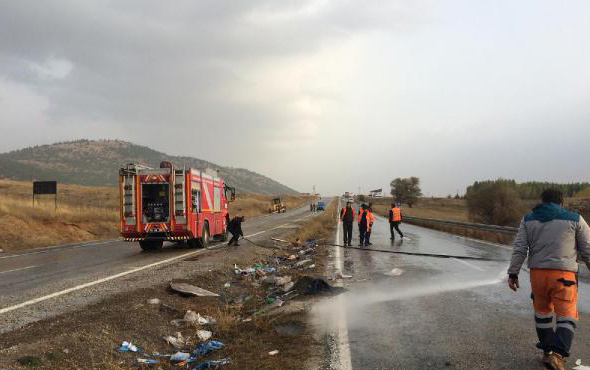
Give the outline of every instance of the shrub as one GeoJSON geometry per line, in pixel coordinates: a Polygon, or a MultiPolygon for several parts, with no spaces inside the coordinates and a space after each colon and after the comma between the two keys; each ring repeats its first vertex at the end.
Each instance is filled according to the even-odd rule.
{"type": "Polygon", "coordinates": [[[524,212],[524,206],[518,192],[514,186],[514,182],[500,179],[495,181],[480,183],[476,183],[468,188],[466,196],[470,220],[481,223],[506,226],[517,226],[524,212]]]}

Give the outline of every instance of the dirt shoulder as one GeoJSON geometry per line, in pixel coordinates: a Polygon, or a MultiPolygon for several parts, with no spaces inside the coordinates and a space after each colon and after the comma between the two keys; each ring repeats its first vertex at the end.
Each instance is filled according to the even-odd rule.
{"type": "MultiPolygon", "coordinates": [[[[287,277],[295,284],[301,276],[324,277],[326,253],[321,246],[292,245],[267,238],[256,242],[259,246],[242,241],[240,247],[216,249],[151,273],[152,285],[115,295],[80,309],[34,323],[2,335],[0,339],[0,367],[12,368],[67,369],[122,369],[137,368],[136,359],[146,357],[133,353],[119,353],[116,349],[124,341],[130,341],[148,354],[155,353],[172,354],[177,350],[161,338],[181,332],[183,338],[190,338],[182,349],[190,351],[202,341],[197,338],[198,329],[212,331],[212,339],[224,342],[224,347],[198,359],[203,360],[230,358],[231,363],[223,368],[232,369],[301,369],[303,364],[309,364],[322,358],[325,344],[313,336],[307,321],[309,299],[295,286],[291,293],[284,294],[285,284],[279,285],[276,278],[287,277]],[[183,278],[176,278],[174,282],[185,282],[217,293],[220,297],[186,297],[172,291],[163,270],[176,268],[186,271],[183,278]],[[213,325],[201,325],[183,322],[172,322],[183,318],[188,310],[215,318],[217,323],[213,325]],[[254,268],[255,272],[235,273],[234,264],[243,270],[254,268]],[[159,299],[159,304],[147,303],[151,299],[159,299]],[[270,356],[269,352],[278,350],[278,354],[270,356]],[[284,301],[280,308],[277,299],[284,301]],[[278,272],[270,272],[273,267],[278,272]]],[[[290,240],[298,233],[334,216],[333,210],[329,210],[320,216],[303,220],[293,229],[280,229],[271,237],[290,240]]],[[[166,359],[160,368],[174,368],[166,359]]],[[[333,232],[322,227],[320,234],[333,232]]]]}

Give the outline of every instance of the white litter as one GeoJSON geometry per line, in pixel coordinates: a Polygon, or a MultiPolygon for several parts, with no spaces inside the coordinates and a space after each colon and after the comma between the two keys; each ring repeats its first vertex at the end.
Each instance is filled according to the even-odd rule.
{"type": "Polygon", "coordinates": [[[188,310],[185,314],[183,321],[190,323],[197,323],[200,325],[216,324],[216,320],[212,317],[208,316],[203,316],[191,310],[188,310]]]}
{"type": "Polygon", "coordinates": [[[202,341],[205,341],[211,338],[212,334],[212,332],[211,331],[203,330],[198,330],[197,333],[198,338],[202,341]]]}
{"type": "Polygon", "coordinates": [[[226,288],[230,288],[231,284],[228,282],[224,284],[225,289],[226,288]]]}
{"type": "Polygon", "coordinates": [[[273,356],[279,353],[279,351],[277,350],[273,350],[272,352],[271,350],[268,354],[271,356],[273,356]]]}
{"type": "Polygon", "coordinates": [[[149,304],[155,305],[160,304],[160,300],[157,298],[152,298],[154,299],[150,299],[146,302],[149,304]]]}
{"type": "Polygon", "coordinates": [[[218,297],[219,295],[210,291],[206,290],[190,284],[184,283],[175,283],[171,282],[170,287],[171,289],[182,294],[202,297],[203,296],[209,296],[218,297]]]}
{"type": "Polygon", "coordinates": [[[176,332],[176,336],[171,336],[171,335],[163,337],[163,339],[174,347],[178,349],[182,348],[188,345],[189,343],[189,338],[184,338],[180,332],[176,332]]]}
{"type": "Polygon", "coordinates": [[[575,363],[577,366],[572,369],[575,370],[590,370],[590,366],[588,366],[582,365],[582,363],[581,359],[577,359],[575,363]]]}
{"type": "Polygon", "coordinates": [[[290,282],[286,284],[281,288],[283,292],[287,292],[291,290],[294,286],[295,283],[294,282],[290,282]]]}
{"type": "Polygon", "coordinates": [[[385,275],[392,276],[398,276],[402,275],[404,271],[403,270],[398,268],[395,268],[390,271],[386,273],[385,274],[385,275]]]}

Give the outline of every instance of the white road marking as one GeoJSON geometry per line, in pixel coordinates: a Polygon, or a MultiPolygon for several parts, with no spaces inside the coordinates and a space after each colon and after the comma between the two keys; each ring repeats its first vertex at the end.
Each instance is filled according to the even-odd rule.
{"type": "MultiPolygon", "coordinates": [[[[173,261],[185,258],[193,255],[202,253],[207,250],[216,249],[225,244],[218,244],[218,245],[205,249],[190,252],[177,256],[143,266],[135,268],[119,273],[87,283],[75,286],[70,288],[37,298],[12,306],[0,309],[0,314],[2,314],[22,308],[70,293],[79,290],[83,289],[106,282],[147,269],[172,262],[173,261]]],[[[279,228],[288,224],[285,224],[250,235],[249,237],[256,235],[279,228]]],[[[31,254],[45,253],[49,251],[41,251],[30,253],[31,254]]],[[[14,257],[12,256],[7,256],[2,258],[14,257]]]]}
{"type": "Polygon", "coordinates": [[[13,255],[1,256],[0,259],[14,258],[32,255],[43,254],[52,252],[56,252],[73,249],[83,248],[85,247],[101,245],[119,241],[117,240],[110,240],[98,243],[92,242],[88,244],[82,244],[69,246],[59,247],[51,247],[46,249],[18,254],[13,255]]]}
{"type": "Polygon", "coordinates": [[[451,259],[455,260],[456,261],[466,265],[474,269],[481,271],[485,271],[485,269],[480,268],[480,267],[473,264],[472,264],[460,259],[452,257],[451,259]]]}
{"type": "MultiPolygon", "coordinates": [[[[337,299],[342,302],[338,306],[339,308],[334,318],[336,321],[336,337],[337,353],[332,354],[332,361],[331,365],[340,370],[352,370],[351,355],[349,343],[345,306],[342,295],[339,295],[337,299]]],[[[336,269],[338,273],[342,273],[343,269],[343,260],[341,257],[341,248],[337,246],[334,246],[336,265],[336,269]]],[[[340,225],[339,216],[337,212],[336,223],[336,235],[334,244],[339,244],[340,234],[340,225]]],[[[340,201],[337,208],[340,209],[340,201]]],[[[342,286],[341,282],[339,285],[342,286]]]]}
{"type": "Polygon", "coordinates": [[[265,230],[263,231],[262,231],[252,234],[246,236],[244,237],[248,238],[261,234],[266,232],[266,230],[265,230]]]}
{"type": "Polygon", "coordinates": [[[0,274],[8,273],[13,272],[29,269],[34,268],[39,266],[37,265],[33,265],[35,266],[29,266],[15,269],[4,271],[0,271],[0,274]]]}

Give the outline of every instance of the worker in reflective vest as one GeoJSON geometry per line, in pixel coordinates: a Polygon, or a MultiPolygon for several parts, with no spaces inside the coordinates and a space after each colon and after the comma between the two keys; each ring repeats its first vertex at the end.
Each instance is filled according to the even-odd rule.
{"type": "Polygon", "coordinates": [[[372,243],[371,244],[370,239],[373,223],[374,225],[374,216],[372,212],[372,208],[373,207],[369,206],[366,211],[367,225],[367,230],[365,234],[365,246],[369,246],[373,244],[372,243]]]}
{"type": "Polygon", "coordinates": [[[399,226],[402,220],[402,218],[401,209],[394,203],[392,203],[391,206],[392,207],[389,213],[390,232],[391,236],[391,240],[395,240],[394,228],[403,240],[403,236],[404,237],[402,232],[400,231],[399,226]]]}
{"type": "Polygon", "coordinates": [[[359,210],[358,215],[358,219],[359,241],[359,246],[363,246],[364,244],[365,239],[365,235],[367,228],[365,213],[367,207],[366,204],[362,204],[359,210]]]}
{"type": "Polygon", "coordinates": [[[347,205],[341,209],[340,215],[340,219],[343,225],[343,240],[345,246],[351,246],[352,235],[353,223],[355,219],[355,210],[352,206],[351,202],[347,202],[347,205]]]}

